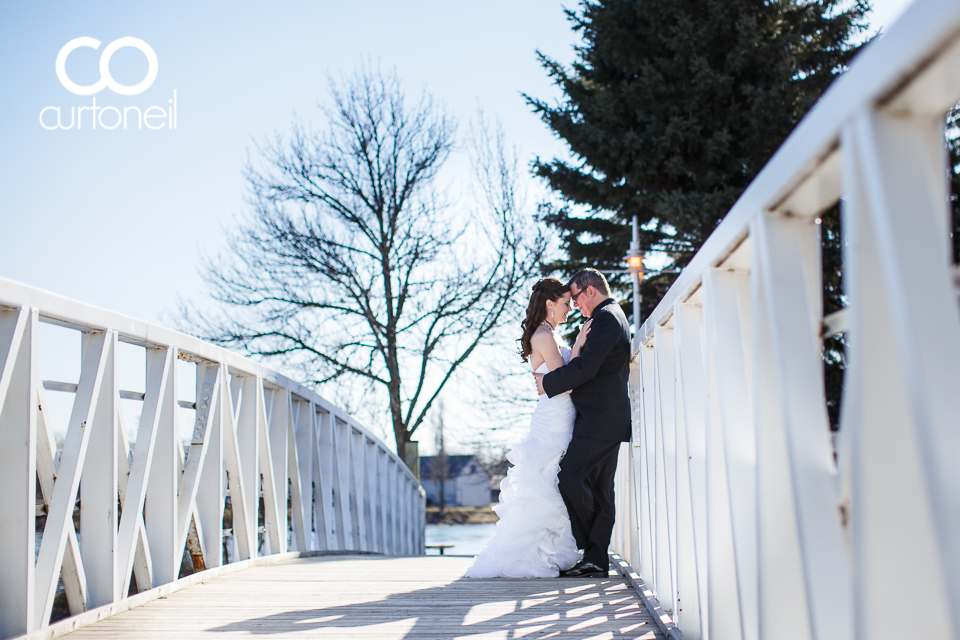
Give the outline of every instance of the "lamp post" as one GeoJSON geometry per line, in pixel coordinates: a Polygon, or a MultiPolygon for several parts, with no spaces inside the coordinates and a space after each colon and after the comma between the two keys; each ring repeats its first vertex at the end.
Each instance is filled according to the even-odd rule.
{"type": "Polygon", "coordinates": [[[600,272],[606,274],[615,274],[630,273],[633,286],[633,303],[634,331],[635,335],[639,332],[641,324],[640,311],[641,298],[640,289],[640,283],[643,277],[644,268],[643,261],[643,254],[640,247],[637,215],[632,218],[632,240],[628,251],[624,259],[628,266],[627,270],[606,270],[600,272]]]}
{"type": "Polygon", "coordinates": [[[636,214],[632,220],[632,240],[628,251],[625,257],[631,277],[633,286],[633,301],[634,335],[639,334],[641,324],[640,311],[641,296],[640,291],[640,283],[644,269],[643,264],[643,257],[639,245],[638,222],[636,214]]]}

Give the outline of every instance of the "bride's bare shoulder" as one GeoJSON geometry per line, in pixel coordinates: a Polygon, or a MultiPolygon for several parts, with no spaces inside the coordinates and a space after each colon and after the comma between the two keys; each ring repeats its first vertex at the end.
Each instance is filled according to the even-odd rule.
{"type": "Polygon", "coordinates": [[[554,342],[553,332],[546,327],[541,325],[541,326],[537,328],[531,337],[531,342],[532,346],[536,347],[540,345],[546,345],[554,342]]]}
{"type": "Polygon", "coordinates": [[[560,351],[556,336],[548,327],[542,326],[531,336],[531,347],[538,361],[553,362],[559,357],[560,351]]]}

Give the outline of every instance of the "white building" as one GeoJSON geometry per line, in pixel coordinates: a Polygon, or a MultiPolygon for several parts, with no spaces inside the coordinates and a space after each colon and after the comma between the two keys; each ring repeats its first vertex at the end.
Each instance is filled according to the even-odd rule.
{"type": "Polygon", "coordinates": [[[445,506],[485,507],[491,503],[490,477],[473,455],[448,455],[445,474],[439,467],[439,459],[435,456],[424,456],[420,458],[421,476],[421,483],[426,494],[428,504],[435,506],[439,505],[439,487],[443,475],[445,506]]]}

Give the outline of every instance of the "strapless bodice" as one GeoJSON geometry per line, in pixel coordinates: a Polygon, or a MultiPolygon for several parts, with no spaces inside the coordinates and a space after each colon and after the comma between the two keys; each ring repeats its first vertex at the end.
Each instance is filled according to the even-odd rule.
{"type": "MultiPolygon", "coordinates": [[[[571,358],[572,351],[568,346],[563,346],[559,349],[564,362],[564,364],[568,364],[571,358]]],[[[549,373],[550,370],[545,361],[533,372],[539,374],[544,374],[549,373]]]]}
{"type": "MultiPolygon", "coordinates": [[[[571,358],[572,351],[569,347],[563,346],[559,349],[565,365],[568,364],[571,358]]],[[[533,373],[542,374],[549,373],[550,369],[545,361],[533,373]]],[[[547,394],[542,394],[538,397],[541,399],[548,399],[547,394]]],[[[567,398],[563,398],[563,400],[569,400],[569,395],[567,398]]],[[[560,394],[564,396],[568,394],[560,394]]]]}

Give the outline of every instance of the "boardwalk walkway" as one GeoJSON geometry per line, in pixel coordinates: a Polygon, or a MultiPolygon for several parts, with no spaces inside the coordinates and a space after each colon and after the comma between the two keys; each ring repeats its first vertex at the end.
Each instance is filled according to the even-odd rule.
{"type": "Polygon", "coordinates": [[[71,633],[67,637],[75,640],[112,639],[166,640],[208,638],[223,640],[261,636],[276,638],[368,638],[377,640],[428,638],[510,639],[515,638],[602,639],[663,638],[635,591],[619,576],[603,579],[508,580],[473,580],[462,578],[472,559],[460,557],[424,557],[388,558],[373,556],[329,556],[298,559],[257,567],[211,579],[71,633]]]}

